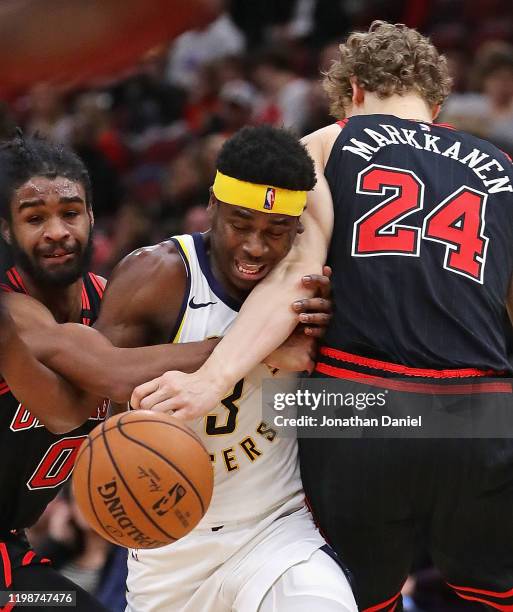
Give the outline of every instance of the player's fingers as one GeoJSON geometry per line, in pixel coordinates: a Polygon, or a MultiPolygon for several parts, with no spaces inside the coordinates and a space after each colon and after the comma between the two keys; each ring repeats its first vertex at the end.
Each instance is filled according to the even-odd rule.
{"type": "Polygon", "coordinates": [[[141,408],[141,401],[149,395],[157,391],[159,387],[159,382],[160,378],[156,378],[149,381],[138,386],[133,390],[130,401],[131,406],[136,409],[141,408]]]}
{"type": "Polygon", "coordinates": [[[304,313],[300,314],[298,318],[300,322],[309,326],[322,326],[324,327],[328,325],[333,315],[330,313],[314,312],[316,313],[304,313]]]}
{"type": "Polygon", "coordinates": [[[326,265],[324,266],[323,267],[323,275],[331,279],[332,273],[332,269],[330,266],[326,265]]]}
{"type": "Polygon", "coordinates": [[[146,410],[153,410],[155,405],[167,399],[165,395],[159,390],[148,395],[140,400],[139,405],[139,409],[146,410]]]}
{"type": "Polygon", "coordinates": [[[150,410],[154,410],[156,405],[166,401],[170,401],[174,398],[172,393],[165,387],[159,387],[155,392],[150,394],[146,398],[141,399],[140,404],[140,409],[150,410]]]}
{"type": "MultiPolygon", "coordinates": [[[[332,309],[332,301],[321,297],[314,297],[312,298],[304,299],[299,301],[301,304],[300,310],[297,311],[300,313],[331,313],[332,309]]],[[[293,303],[296,304],[297,302],[293,303]]]]}
{"type": "Polygon", "coordinates": [[[173,406],[176,406],[174,399],[162,399],[159,401],[156,397],[152,403],[151,408],[146,408],[151,410],[154,412],[160,412],[165,413],[174,414],[175,410],[174,410],[173,406]]]}
{"type": "Polygon", "coordinates": [[[314,297],[295,301],[292,306],[293,310],[294,310],[298,313],[321,312],[330,313],[332,310],[332,304],[331,300],[320,297],[314,297]]]}
{"type": "Polygon", "coordinates": [[[304,330],[304,334],[312,338],[319,339],[323,337],[326,331],[326,328],[322,327],[305,327],[304,330]]]}
{"type": "Polygon", "coordinates": [[[172,415],[180,420],[187,421],[192,420],[199,417],[194,410],[190,408],[181,406],[175,409],[172,415]]]}
{"type": "Polygon", "coordinates": [[[306,288],[311,289],[318,291],[329,289],[330,285],[330,281],[329,277],[319,274],[313,274],[302,277],[302,283],[306,288]]]}

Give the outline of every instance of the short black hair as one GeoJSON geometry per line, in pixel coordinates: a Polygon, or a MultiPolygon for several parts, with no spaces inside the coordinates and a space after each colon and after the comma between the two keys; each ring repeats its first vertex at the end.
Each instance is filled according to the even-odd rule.
{"type": "Polygon", "coordinates": [[[219,154],[217,162],[217,169],[222,173],[239,180],[293,190],[308,191],[314,187],[316,181],[313,161],[304,147],[294,135],[287,131],[269,126],[258,126],[256,127],[244,127],[225,142],[219,154]]]}
{"type": "Polygon", "coordinates": [[[82,184],[86,198],[86,205],[90,209],[92,205],[91,183],[88,172],[84,164],[74,152],[67,148],[38,137],[25,137],[19,129],[17,135],[11,139],[0,143],[0,217],[11,222],[11,202],[15,191],[32,177],[39,176],[47,177],[52,179],[58,176],[64,177],[82,184]]]}

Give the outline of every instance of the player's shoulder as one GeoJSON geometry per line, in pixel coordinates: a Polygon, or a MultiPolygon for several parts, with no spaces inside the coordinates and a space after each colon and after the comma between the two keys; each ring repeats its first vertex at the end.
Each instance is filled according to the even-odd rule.
{"type": "Polygon", "coordinates": [[[303,137],[301,141],[315,161],[320,162],[325,165],[329,157],[334,144],[340,134],[342,127],[339,123],[334,123],[317,130],[303,137]]]}
{"type": "Polygon", "coordinates": [[[122,262],[134,262],[132,261],[144,262],[146,265],[169,261],[175,259],[178,253],[175,243],[171,238],[156,244],[138,248],[123,258],[122,262]]]}
{"type": "Polygon", "coordinates": [[[312,143],[322,143],[326,141],[330,141],[336,139],[340,133],[343,126],[340,122],[330,124],[302,137],[301,141],[305,144],[312,143]]]}
{"type": "Polygon", "coordinates": [[[109,284],[116,278],[120,276],[135,277],[150,281],[163,276],[173,275],[185,270],[181,256],[174,242],[170,239],[154,245],[143,247],[133,251],[122,259],[120,263],[116,266],[109,284]]]}

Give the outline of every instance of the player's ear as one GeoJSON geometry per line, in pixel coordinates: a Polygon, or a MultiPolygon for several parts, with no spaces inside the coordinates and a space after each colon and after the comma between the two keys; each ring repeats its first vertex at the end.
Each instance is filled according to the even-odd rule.
{"type": "Polygon", "coordinates": [[[365,92],[363,88],[358,84],[356,77],[352,76],[354,77],[350,77],[350,81],[352,90],[352,102],[353,106],[359,106],[363,104],[365,96],[365,92]]]}
{"type": "Polygon", "coordinates": [[[94,225],[94,215],[92,207],[88,207],[87,209],[87,213],[90,220],[91,226],[92,228],[94,225]]]}
{"type": "Polygon", "coordinates": [[[209,199],[207,207],[207,210],[210,214],[215,207],[216,209],[217,200],[213,192],[212,186],[211,188],[210,186],[209,193],[209,199]]]}
{"type": "Polygon", "coordinates": [[[210,220],[211,223],[218,208],[217,205],[217,200],[214,194],[213,193],[212,186],[210,189],[210,195],[208,204],[207,208],[207,212],[210,220]]]}
{"type": "Polygon", "coordinates": [[[438,116],[441,110],[441,105],[439,104],[435,105],[431,108],[432,117],[433,122],[438,116]]]}
{"type": "Polygon", "coordinates": [[[11,245],[11,232],[10,227],[6,219],[2,218],[0,220],[0,234],[4,240],[7,244],[11,245]]]}

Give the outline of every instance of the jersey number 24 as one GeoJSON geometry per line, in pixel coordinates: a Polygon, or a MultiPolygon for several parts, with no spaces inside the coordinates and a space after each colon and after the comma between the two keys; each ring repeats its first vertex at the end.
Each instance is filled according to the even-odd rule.
{"type": "Polygon", "coordinates": [[[424,184],[415,173],[402,169],[372,164],[358,175],[357,193],[378,196],[388,196],[355,222],[353,231],[352,256],[359,257],[396,255],[420,257],[421,239],[437,242],[446,246],[443,268],[482,284],[489,238],[484,235],[487,195],[467,186],[462,186],[437,205],[424,219],[422,228],[398,223],[403,219],[424,207],[424,184]]]}

